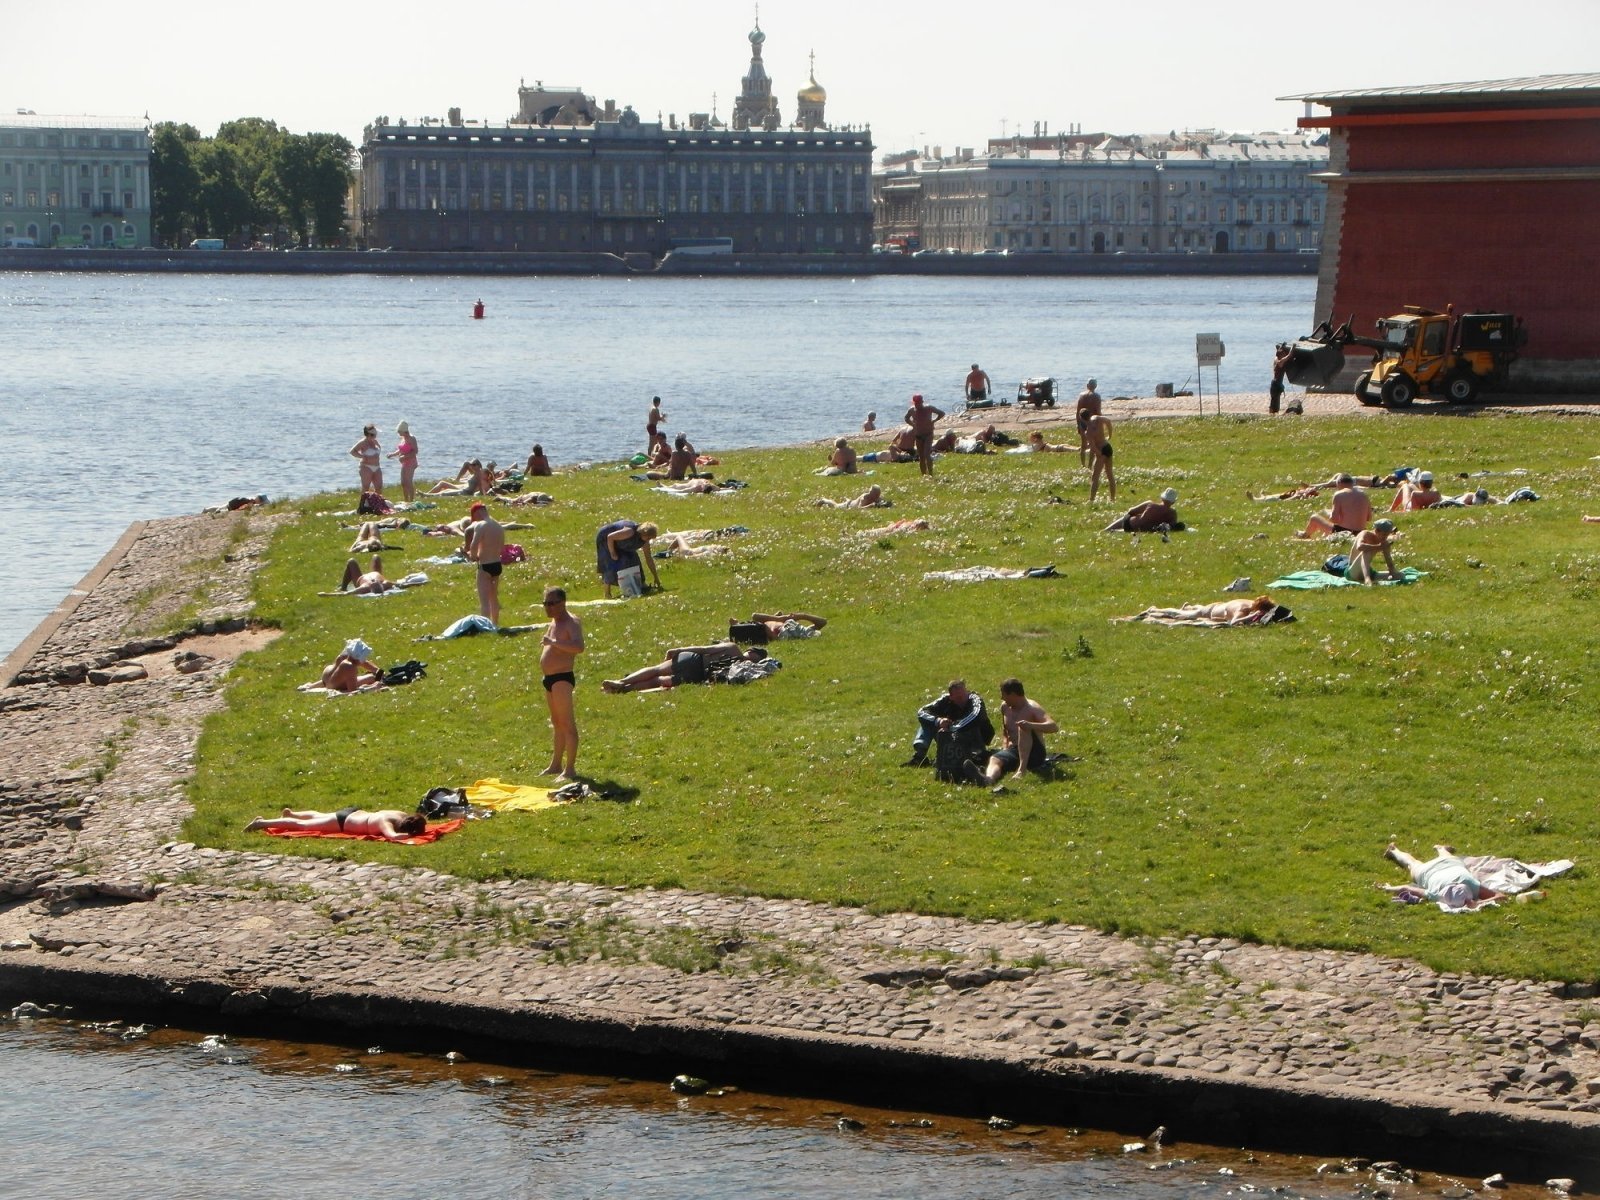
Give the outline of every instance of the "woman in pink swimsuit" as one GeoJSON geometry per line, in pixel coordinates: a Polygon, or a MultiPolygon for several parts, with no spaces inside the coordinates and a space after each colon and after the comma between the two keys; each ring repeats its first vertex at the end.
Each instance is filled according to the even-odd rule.
{"type": "Polygon", "coordinates": [[[401,470],[401,484],[404,500],[410,502],[415,499],[414,476],[418,460],[418,444],[411,432],[407,421],[401,420],[395,430],[401,439],[395,449],[385,457],[398,459],[401,470]]]}

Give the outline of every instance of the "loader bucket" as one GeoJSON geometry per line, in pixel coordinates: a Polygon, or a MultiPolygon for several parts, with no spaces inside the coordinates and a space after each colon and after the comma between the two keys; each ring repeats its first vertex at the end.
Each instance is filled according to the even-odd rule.
{"type": "Polygon", "coordinates": [[[1343,367],[1345,362],[1343,348],[1339,345],[1305,339],[1300,339],[1293,344],[1292,353],[1285,374],[1289,383],[1299,386],[1315,386],[1329,384],[1343,367]]]}

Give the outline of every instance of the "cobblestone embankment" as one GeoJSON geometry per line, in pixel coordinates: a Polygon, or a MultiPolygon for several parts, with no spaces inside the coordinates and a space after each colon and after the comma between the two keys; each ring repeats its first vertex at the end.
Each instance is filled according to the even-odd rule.
{"type": "Polygon", "coordinates": [[[270,635],[246,628],[249,573],[271,531],[261,519],[201,516],[139,525],[91,592],[54,628],[0,702],[0,998],[312,1025],[486,1036],[573,1052],[655,1055],[666,1075],[689,1068],[727,1080],[819,1080],[837,1093],[888,1080],[920,1107],[1001,1112],[1135,1132],[1163,1122],[1172,1139],[1280,1146],[1542,1178],[1595,1173],[1600,1163],[1600,1010],[1586,991],[1535,982],[1440,974],[1410,962],[1345,953],[1293,951],[1208,938],[1123,939],[1076,927],[885,915],[800,902],[555,882],[468,883],[427,870],[214,850],[181,841],[186,779],[202,722],[217,709],[232,660],[270,635]],[[130,613],[204,595],[196,632],[170,644],[128,637],[130,613]]]}

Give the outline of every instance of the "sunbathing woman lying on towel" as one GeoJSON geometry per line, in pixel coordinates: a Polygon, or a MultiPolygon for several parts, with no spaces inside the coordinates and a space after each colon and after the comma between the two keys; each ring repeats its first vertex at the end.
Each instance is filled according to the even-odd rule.
{"type": "Polygon", "coordinates": [[[354,807],[345,807],[334,812],[282,809],[282,816],[270,818],[259,817],[252,820],[244,827],[246,832],[262,830],[267,832],[294,831],[375,835],[386,840],[397,841],[426,832],[426,820],[419,814],[394,810],[364,811],[354,807]]]}
{"type": "Polygon", "coordinates": [[[890,506],[891,502],[883,498],[880,486],[875,484],[859,496],[848,500],[835,501],[827,498],[820,498],[814,501],[814,506],[836,509],[864,508],[877,508],[890,506]]]}
{"type": "Polygon", "coordinates": [[[338,591],[317,593],[326,596],[379,594],[397,586],[383,575],[381,557],[375,554],[372,559],[371,570],[362,573],[358,560],[353,557],[348,559],[338,591]]]}
{"type": "Polygon", "coordinates": [[[1150,607],[1130,619],[1135,620],[1155,618],[1164,620],[1217,622],[1232,625],[1254,622],[1275,607],[1275,602],[1266,594],[1252,599],[1242,599],[1204,604],[1194,604],[1173,608],[1150,607]]]}

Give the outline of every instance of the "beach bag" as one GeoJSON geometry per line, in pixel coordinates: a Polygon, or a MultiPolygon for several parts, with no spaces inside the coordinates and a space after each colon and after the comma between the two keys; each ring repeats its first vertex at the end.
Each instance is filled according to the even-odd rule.
{"type": "Polygon", "coordinates": [[[430,820],[444,820],[466,815],[472,806],[466,800],[463,788],[436,787],[429,790],[417,806],[417,813],[430,820]]]}
{"type": "Polygon", "coordinates": [[[770,642],[770,632],[764,622],[732,622],[729,627],[729,639],[740,644],[765,645],[770,642]]]}
{"type": "Polygon", "coordinates": [[[358,503],[357,515],[390,515],[394,510],[392,504],[379,494],[368,492],[363,492],[358,503]]]}
{"type": "Polygon", "coordinates": [[[393,665],[383,671],[383,683],[387,686],[396,686],[405,684],[425,676],[426,670],[426,665],[420,661],[412,659],[400,664],[393,665]]]}
{"type": "Polygon", "coordinates": [[[501,564],[524,563],[527,557],[523,547],[519,544],[513,544],[503,546],[500,557],[501,564]]]}
{"type": "Polygon", "coordinates": [[[1324,562],[1322,569],[1325,573],[1341,578],[1345,578],[1350,564],[1350,560],[1348,555],[1341,553],[1332,556],[1324,562]]]}
{"type": "Polygon", "coordinates": [[[987,738],[979,742],[979,731],[966,730],[954,736],[938,735],[935,741],[935,776],[940,782],[969,782],[966,764],[970,761],[981,770],[986,765],[987,753],[987,738]]]}

